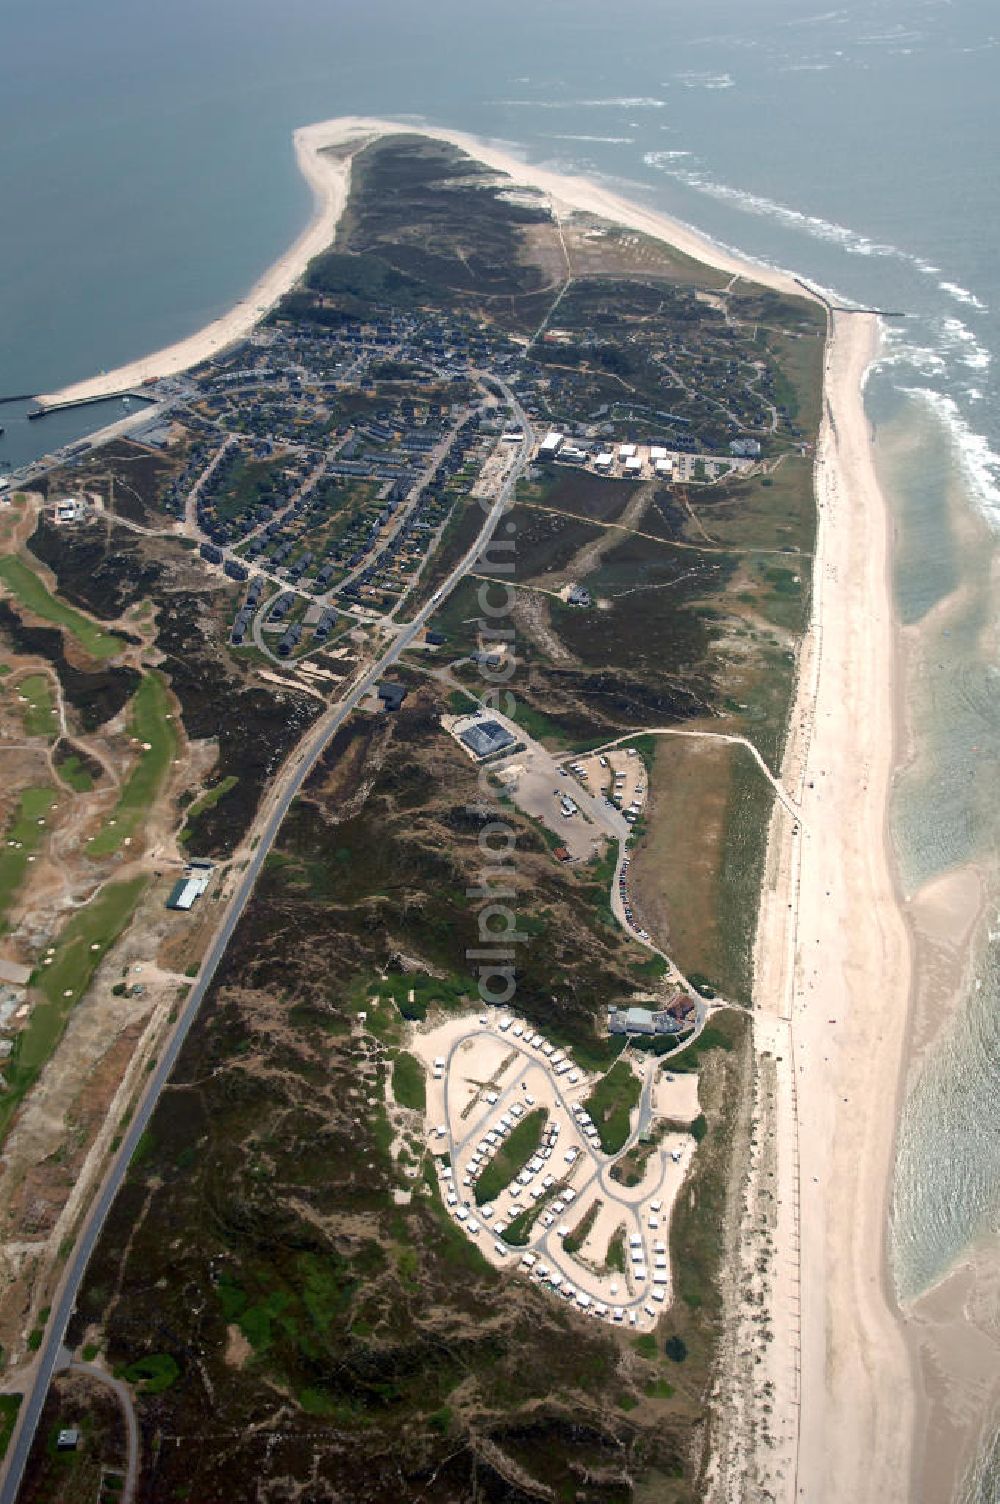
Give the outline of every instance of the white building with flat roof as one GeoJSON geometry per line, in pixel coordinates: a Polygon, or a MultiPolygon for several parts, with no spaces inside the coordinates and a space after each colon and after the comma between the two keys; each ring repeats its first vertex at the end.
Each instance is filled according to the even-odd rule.
{"type": "Polygon", "coordinates": [[[174,910],[185,911],[192,909],[196,901],[205,891],[209,884],[210,874],[202,871],[178,880],[167,900],[167,907],[174,910]]]}

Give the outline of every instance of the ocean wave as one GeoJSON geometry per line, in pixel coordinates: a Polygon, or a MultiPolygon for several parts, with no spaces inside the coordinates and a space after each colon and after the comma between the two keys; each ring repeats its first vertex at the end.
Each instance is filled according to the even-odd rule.
{"type": "Polygon", "coordinates": [[[949,370],[948,362],[938,349],[896,339],[896,331],[890,327],[886,327],[883,338],[883,347],[874,364],[877,370],[898,366],[907,366],[925,377],[947,376],[949,370]]]}
{"type": "Polygon", "coordinates": [[[933,388],[925,387],[902,387],[905,394],[925,403],[935,414],[947,430],[962,469],[981,504],[982,509],[994,526],[1000,528],[1000,455],[993,451],[986,436],[976,433],[964,418],[954,398],[933,388]]]}
{"type": "Polygon", "coordinates": [[[687,88],[700,88],[708,90],[721,90],[735,87],[735,81],[730,73],[726,72],[717,73],[697,71],[686,71],[673,76],[687,88]]]}
{"type": "Polygon", "coordinates": [[[639,109],[665,109],[668,103],[662,99],[650,97],[609,97],[597,98],[564,100],[504,99],[493,102],[501,106],[556,110],[596,108],[639,109]]]}
{"type": "Polygon", "coordinates": [[[626,144],[631,145],[635,143],[635,138],[626,136],[614,136],[562,133],[550,133],[548,139],[600,144],[626,144]]]}
{"type": "MultiPolygon", "coordinates": [[[[684,153],[654,150],[644,154],[643,161],[696,191],[731,205],[743,212],[765,218],[770,218],[819,240],[837,245],[849,255],[897,260],[928,276],[941,277],[941,268],[922,257],[889,243],[879,242],[849,227],[816,215],[810,215],[767,197],[721,183],[693,168],[676,165],[684,153]]],[[[938,284],[939,289],[958,301],[983,312],[987,307],[975,294],[953,282],[941,280],[938,284]]]]}
{"type": "MultiPolygon", "coordinates": [[[[881,350],[876,365],[878,369],[898,367],[909,368],[926,378],[942,380],[952,383],[968,382],[967,371],[983,372],[991,366],[991,353],[979,343],[972,331],[957,317],[945,317],[926,321],[922,326],[924,333],[932,338],[933,343],[921,343],[914,335],[912,329],[893,324],[885,325],[881,350]]],[[[983,394],[976,385],[968,385],[963,388],[970,401],[981,401],[983,394]]]]}
{"type": "Polygon", "coordinates": [[[842,22],[848,20],[848,12],[842,9],[823,12],[810,16],[790,19],[784,23],[788,27],[798,27],[829,22],[831,21],[842,22]]]}
{"type": "Polygon", "coordinates": [[[955,283],[946,280],[938,281],[938,288],[959,302],[980,311],[988,311],[987,305],[975,294],[955,283]]]}
{"type": "Polygon", "coordinates": [[[991,353],[979,343],[972,331],[958,317],[948,317],[941,320],[937,326],[942,344],[957,355],[962,364],[971,369],[984,370],[988,368],[991,362],[991,353]]]}
{"type": "Polygon", "coordinates": [[[858,36],[855,40],[858,45],[884,45],[892,47],[896,47],[906,43],[917,43],[927,40],[926,33],[912,29],[908,30],[902,26],[896,26],[885,32],[858,36]]]}
{"type": "Polygon", "coordinates": [[[673,153],[651,151],[644,154],[644,163],[666,173],[692,189],[732,205],[744,212],[775,220],[805,232],[815,238],[839,245],[847,252],[858,255],[892,257],[917,265],[917,258],[895,246],[878,242],[848,227],[815,215],[806,214],[772,199],[718,182],[698,171],[673,165],[673,153]]]}

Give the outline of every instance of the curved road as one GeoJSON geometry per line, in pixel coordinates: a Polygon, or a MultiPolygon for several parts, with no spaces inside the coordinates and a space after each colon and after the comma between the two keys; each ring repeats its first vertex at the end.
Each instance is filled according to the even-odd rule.
{"type": "Polygon", "coordinates": [[[801,810],[772,771],[752,741],[740,734],[676,728],[657,728],[639,727],[599,746],[587,749],[586,753],[576,755],[593,756],[642,736],[664,736],[695,739],[707,739],[744,747],[748,751],[771,786],[779,800],[794,820],[802,823],[801,810]]]}
{"type": "Polygon", "coordinates": [[[119,1504],[133,1504],[138,1476],[139,1448],[139,1429],[131,1392],[128,1386],[104,1369],[91,1363],[72,1361],[69,1365],[70,1371],[85,1375],[103,1384],[113,1392],[120,1406],[126,1430],[126,1441],[127,1455],[125,1476],[119,1504]]]}
{"type": "Polygon", "coordinates": [[[517,458],[490,509],[475,543],[410,622],[402,626],[390,647],[343,699],[318,721],[271,794],[253,852],[203,960],[200,971],[148,1083],[106,1177],[87,1214],[52,1303],[50,1317],[6,1457],[0,1487],[0,1504],[15,1504],[23,1472],[82,1281],[106,1219],[139,1142],[239,922],[288,809],[332,738],[384,673],[411,644],[431,616],[471,568],[490,539],[533,450],[534,429],[510,389],[499,381],[525,437],[517,458]]]}
{"type": "MultiPolygon", "coordinates": [[[[661,1189],[667,1170],[667,1150],[659,1147],[660,1179],[655,1189],[646,1188],[641,1194],[630,1194],[631,1188],[608,1179],[611,1167],[637,1144],[643,1127],[641,1118],[619,1150],[612,1154],[594,1148],[581,1132],[577,1134],[585,1172],[573,1184],[581,1205],[588,1192],[598,1189],[603,1199],[616,1203],[628,1231],[641,1234],[644,1248],[650,1235],[640,1220],[638,1207],[661,1189]]],[[[499,1093],[499,1100],[471,1118],[468,1130],[460,1139],[454,1136],[449,1098],[452,1066],[455,1056],[471,1038],[486,1036],[492,1040],[499,1038],[495,1030],[481,1024],[471,1024],[468,1030],[453,1041],[447,1052],[443,1088],[444,1116],[447,1150],[451,1164],[457,1168],[470,1143],[484,1133],[486,1123],[502,1114],[509,1102],[522,1100],[515,1079],[499,1093]]],[[[571,1283],[581,1283],[588,1272],[584,1266],[575,1269],[563,1253],[557,1227],[534,1230],[524,1246],[509,1244],[509,1253],[519,1256],[528,1251],[543,1256],[571,1283]]],[[[503,1043],[515,1051],[527,1067],[539,1069],[546,1073],[554,1104],[563,1111],[569,1124],[574,1124],[572,1101],[542,1057],[511,1037],[499,1036],[503,1043]]],[[[650,1287],[617,1296],[615,1302],[626,1311],[642,1311],[652,1298],[650,1287]]],[[[651,1059],[645,1073],[642,1094],[648,1115],[648,1100],[659,1059],[651,1059]]],[[[490,1227],[484,1228],[489,1237],[497,1236],[490,1227]]],[[[557,1181],[570,1178],[555,1171],[557,1181]]],[[[591,1297],[596,1300],[605,1299],[599,1294],[591,1297]]]]}

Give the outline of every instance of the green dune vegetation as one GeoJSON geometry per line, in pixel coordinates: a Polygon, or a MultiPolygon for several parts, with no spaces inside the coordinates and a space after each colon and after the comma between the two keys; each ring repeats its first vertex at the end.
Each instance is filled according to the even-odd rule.
{"type": "Polygon", "coordinates": [[[174,723],[170,718],[170,702],[164,682],[158,674],[151,672],[145,675],[131,703],[129,732],[146,750],[140,750],[137,762],[122,788],[114,810],[102,830],[89,842],[89,855],[106,856],[117,851],[126,837],[131,837],[157,795],[176,751],[177,737],[174,723]]]}
{"type": "Polygon", "coordinates": [[[34,1003],[26,1026],[15,1039],[13,1052],[5,1066],[6,1089],[0,1097],[0,1135],[5,1134],[22,1099],[34,1084],[62,1036],[71,1011],[88,988],[98,964],[131,917],[148,880],[143,876],[123,882],[105,885],[87,905],[74,914],[57,941],[52,954],[32,978],[42,996],[34,1003]]]}
{"type": "Polygon", "coordinates": [[[16,691],[26,702],[22,708],[22,714],[26,735],[54,737],[58,729],[58,719],[53,700],[51,683],[45,674],[29,674],[17,684],[16,691]]]}
{"type": "Polygon", "coordinates": [[[44,828],[43,823],[56,800],[56,791],[47,785],[26,788],[20,794],[18,807],[4,837],[4,843],[0,851],[0,929],[5,928],[8,910],[23,881],[30,855],[40,844],[44,828]]]}
{"type": "Polygon", "coordinates": [[[105,630],[50,592],[36,573],[17,555],[0,556],[0,577],[14,595],[29,611],[43,619],[67,630],[87,653],[98,659],[110,659],[121,653],[125,645],[123,639],[105,630]]]}

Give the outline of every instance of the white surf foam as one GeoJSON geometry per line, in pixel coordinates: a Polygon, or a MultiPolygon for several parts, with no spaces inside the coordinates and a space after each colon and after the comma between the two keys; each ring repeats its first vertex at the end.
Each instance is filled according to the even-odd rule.
{"type": "Polygon", "coordinates": [[[632,145],[635,141],[635,137],[563,133],[550,133],[548,139],[586,143],[605,144],[625,144],[632,145]]]}
{"type": "Polygon", "coordinates": [[[790,19],[784,23],[788,27],[801,27],[829,22],[845,22],[848,18],[848,12],[844,10],[831,10],[814,15],[790,19]]]}
{"type": "Polygon", "coordinates": [[[936,415],[946,430],[962,469],[985,514],[992,524],[1000,530],[1000,455],[991,449],[986,437],[975,432],[967,422],[953,398],[932,388],[924,387],[903,387],[903,391],[908,395],[925,403],[936,415]]]}
{"type": "Polygon", "coordinates": [[[857,45],[868,46],[886,46],[894,49],[906,44],[918,43],[926,40],[926,34],[920,30],[908,29],[900,25],[891,28],[885,32],[857,36],[856,41],[857,45]]]}
{"type": "Polygon", "coordinates": [[[721,90],[735,87],[735,81],[729,72],[716,73],[697,71],[678,72],[674,77],[686,87],[690,89],[721,90]]]}
{"type": "Polygon", "coordinates": [[[942,346],[955,355],[962,365],[975,370],[986,370],[991,362],[991,354],[976,338],[972,330],[957,317],[947,317],[939,321],[938,327],[942,346]]]}
{"type": "Polygon", "coordinates": [[[769,198],[721,183],[696,170],[675,165],[674,154],[651,150],[644,155],[644,162],[699,192],[731,205],[743,212],[774,219],[788,226],[801,230],[814,238],[838,245],[850,254],[896,258],[917,265],[917,258],[895,246],[878,242],[848,227],[816,215],[809,215],[769,198]]]}
{"type": "Polygon", "coordinates": [[[938,349],[902,339],[897,330],[887,324],[883,336],[883,347],[875,363],[877,369],[901,366],[908,366],[924,377],[935,377],[947,375],[949,370],[948,362],[938,349]]]}
{"type": "Polygon", "coordinates": [[[980,311],[988,311],[987,306],[977,295],[957,284],[946,280],[938,281],[938,288],[960,303],[980,311]]]}
{"type": "Polygon", "coordinates": [[[666,107],[667,102],[662,99],[650,97],[608,97],[564,100],[503,99],[493,102],[503,106],[555,110],[611,108],[635,110],[642,109],[658,110],[666,107]]]}

